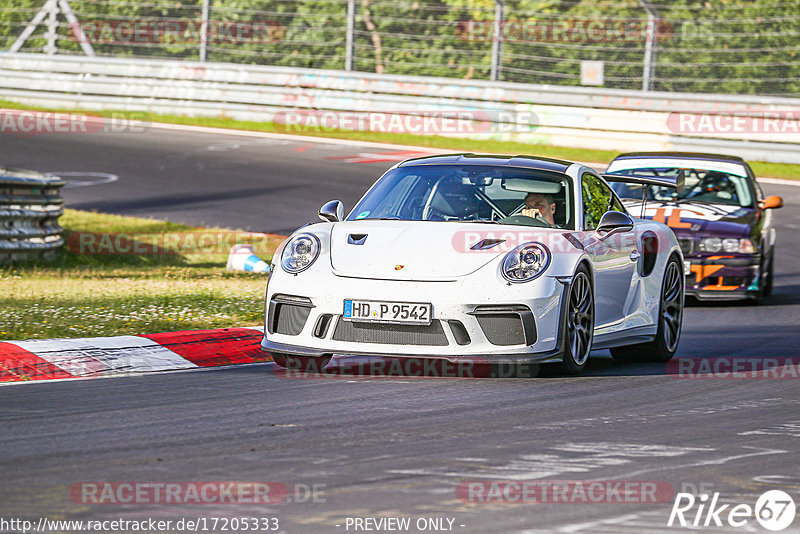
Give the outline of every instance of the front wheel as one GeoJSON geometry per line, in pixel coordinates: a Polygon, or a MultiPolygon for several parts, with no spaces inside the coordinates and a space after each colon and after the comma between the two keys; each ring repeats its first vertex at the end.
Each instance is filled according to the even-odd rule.
{"type": "Polygon", "coordinates": [[[587,365],[593,341],[595,319],[594,298],[594,292],[588,271],[585,266],[581,265],[572,280],[568,294],[566,323],[564,330],[566,341],[562,364],[563,368],[570,374],[580,374],[587,365]]]}
{"type": "Polygon", "coordinates": [[[761,289],[757,297],[759,301],[771,295],[773,287],[774,267],[774,252],[771,252],[764,263],[761,275],[762,276],[761,289]]]}
{"type": "Polygon", "coordinates": [[[657,336],[652,342],[622,347],[611,348],[611,356],[618,361],[665,362],[671,359],[676,353],[681,334],[684,299],[684,276],[681,264],[674,255],[667,263],[662,285],[657,336]]]}

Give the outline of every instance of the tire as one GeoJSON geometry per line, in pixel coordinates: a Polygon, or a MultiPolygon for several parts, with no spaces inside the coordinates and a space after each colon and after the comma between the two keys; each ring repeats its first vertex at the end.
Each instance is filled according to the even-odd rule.
{"type": "Polygon", "coordinates": [[[676,257],[672,256],[668,261],[665,270],[662,285],[656,338],[652,342],[621,347],[611,348],[611,355],[615,360],[625,362],[665,362],[670,360],[676,353],[680,339],[684,302],[684,286],[685,282],[682,265],[676,257]]]}
{"type": "Polygon", "coordinates": [[[272,353],[272,359],[277,365],[288,370],[307,372],[321,372],[330,360],[330,357],[322,357],[298,356],[280,353],[272,353]]]}
{"type": "Polygon", "coordinates": [[[586,368],[591,350],[594,332],[595,320],[594,291],[589,272],[585,265],[581,265],[574,275],[568,292],[566,316],[563,327],[565,346],[562,363],[563,369],[570,374],[578,375],[586,368]]]}
{"type": "Polygon", "coordinates": [[[774,250],[768,257],[767,266],[762,275],[764,279],[763,286],[760,295],[761,299],[768,297],[772,294],[773,287],[774,269],[774,250]]]}

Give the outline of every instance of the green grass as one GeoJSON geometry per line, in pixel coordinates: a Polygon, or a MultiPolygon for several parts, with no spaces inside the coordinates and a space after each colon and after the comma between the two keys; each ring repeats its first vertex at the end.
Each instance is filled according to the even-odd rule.
{"type": "MultiPolygon", "coordinates": [[[[561,147],[541,144],[532,144],[509,141],[466,139],[440,136],[426,136],[409,134],[316,129],[307,129],[297,131],[293,130],[289,133],[300,135],[407,145],[458,151],[503,154],[532,154],[549,157],[591,163],[607,163],[624,150],[614,151],[561,147]]],[[[286,127],[268,122],[241,121],[222,116],[218,117],[190,117],[179,115],[156,114],[143,112],[70,110],[21,105],[15,102],[0,100],[0,107],[7,108],[74,113],[78,112],[90,115],[110,117],[129,117],[144,121],[277,133],[287,133],[286,127]]],[[[800,180],[800,165],[753,161],[749,162],[757,176],[787,179],[800,180]]]]}
{"type": "Polygon", "coordinates": [[[48,263],[31,263],[0,267],[0,340],[18,340],[34,338],[83,337],[151,333],[163,331],[257,325],[262,324],[266,275],[225,271],[227,251],[210,243],[195,247],[185,241],[188,236],[211,235],[226,238],[235,243],[252,242],[261,257],[268,260],[280,240],[277,236],[262,238],[246,233],[220,229],[202,229],[163,221],[67,210],[61,220],[69,240],[81,236],[80,232],[106,233],[110,236],[122,235],[143,243],[164,242],[168,237],[184,244],[181,248],[157,249],[158,254],[141,255],[96,253],[98,249],[81,251],[75,244],[62,250],[55,261],[48,263]]]}

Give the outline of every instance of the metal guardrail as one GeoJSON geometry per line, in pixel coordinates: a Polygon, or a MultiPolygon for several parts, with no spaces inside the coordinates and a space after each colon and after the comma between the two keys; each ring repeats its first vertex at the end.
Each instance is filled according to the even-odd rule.
{"type": "Polygon", "coordinates": [[[674,112],[722,114],[800,110],[800,99],[769,97],[669,93],[505,83],[423,77],[218,63],[30,54],[0,54],[0,97],[25,103],[69,108],[135,110],[159,113],[228,117],[252,121],[272,121],[279,112],[296,109],[394,113],[479,111],[484,121],[516,127],[487,129],[471,137],[619,151],[644,150],[686,150],[730,153],[752,160],[800,164],[800,121],[791,118],[788,131],[745,134],[732,132],[705,133],[675,132],[674,112]]]}
{"type": "Polygon", "coordinates": [[[56,176],[42,174],[31,171],[0,167],[0,264],[33,259],[53,259],[57,251],[63,244],[62,229],[57,219],[64,213],[62,207],[63,201],[59,189],[66,183],[56,176]]]}

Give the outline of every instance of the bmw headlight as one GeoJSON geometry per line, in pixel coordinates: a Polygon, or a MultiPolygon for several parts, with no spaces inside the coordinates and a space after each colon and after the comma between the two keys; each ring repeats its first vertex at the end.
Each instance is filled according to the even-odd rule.
{"type": "Polygon", "coordinates": [[[295,274],[303,271],[312,265],[319,255],[320,251],[320,244],[318,239],[315,235],[307,233],[301,233],[292,238],[284,249],[281,260],[281,264],[284,270],[290,273],[295,274]]]}
{"type": "Polygon", "coordinates": [[[547,247],[539,243],[526,243],[516,247],[505,256],[502,266],[502,273],[505,279],[513,283],[527,282],[536,278],[544,272],[550,264],[551,254],[547,247]]]}
{"type": "Polygon", "coordinates": [[[699,250],[704,252],[717,253],[719,252],[751,254],[755,252],[755,247],[750,239],[742,238],[724,238],[711,237],[700,240],[699,245],[699,250]]]}
{"type": "Polygon", "coordinates": [[[715,237],[709,237],[701,240],[699,244],[699,249],[702,251],[714,253],[720,252],[722,249],[722,239],[715,237]]]}
{"type": "Polygon", "coordinates": [[[730,253],[739,251],[739,240],[734,238],[726,238],[722,240],[722,248],[724,252],[730,253]]]}

